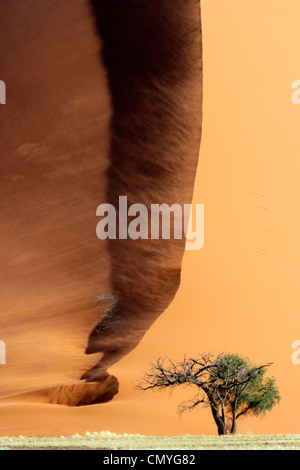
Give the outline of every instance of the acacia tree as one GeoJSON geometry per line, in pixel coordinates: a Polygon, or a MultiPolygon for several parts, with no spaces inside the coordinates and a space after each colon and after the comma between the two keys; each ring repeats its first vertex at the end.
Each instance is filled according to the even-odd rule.
{"type": "Polygon", "coordinates": [[[279,402],[280,398],[274,378],[264,378],[266,370],[271,364],[256,365],[250,362],[248,358],[243,358],[235,354],[222,354],[217,356],[210,353],[203,353],[197,358],[185,357],[183,361],[175,363],[169,359],[159,359],[152,364],[149,372],[145,373],[141,383],[136,387],[141,390],[160,389],[172,388],[184,384],[197,386],[198,390],[196,396],[190,400],[182,403],[179,407],[179,413],[190,410],[202,405],[210,407],[215,422],[217,426],[219,435],[236,432],[236,422],[238,418],[247,415],[263,416],[265,412],[272,409],[275,404],[279,402]]]}

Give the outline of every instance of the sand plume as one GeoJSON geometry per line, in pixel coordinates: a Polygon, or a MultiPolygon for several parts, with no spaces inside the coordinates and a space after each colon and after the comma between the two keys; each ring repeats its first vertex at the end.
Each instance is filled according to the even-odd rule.
{"type": "MultiPolygon", "coordinates": [[[[188,2],[163,0],[134,0],[130,1],[118,0],[113,2],[94,0],[92,4],[97,26],[103,45],[102,56],[107,69],[113,107],[111,124],[110,163],[107,173],[107,201],[117,208],[119,195],[127,196],[129,204],[140,203],[149,208],[151,204],[183,204],[191,202],[198,158],[201,132],[202,84],[202,52],[199,2],[193,0],[188,2]]],[[[174,297],[180,282],[181,263],[185,244],[185,240],[133,240],[129,238],[125,240],[110,240],[108,245],[111,262],[111,274],[112,296],[116,299],[112,308],[90,335],[87,353],[103,352],[104,356],[98,365],[82,376],[89,380],[95,380],[113,363],[136,346],[153,322],[166,308],[174,297]]]]}

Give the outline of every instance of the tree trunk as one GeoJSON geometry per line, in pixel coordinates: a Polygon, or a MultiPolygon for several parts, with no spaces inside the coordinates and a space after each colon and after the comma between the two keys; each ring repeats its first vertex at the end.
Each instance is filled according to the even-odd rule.
{"type": "Polygon", "coordinates": [[[227,434],[226,431],[225,427],[225,423],[220,416],[218,412],[217,407],[211,405],[211,408],[212,414],[218,429],[218,435],[223,435],[227,434]]]}
{"type": "Polygon", "coordinates": [[[231,402],[232,416],[232,422],[231,429],[230,433],[232,434],[236,434],[237,429],[236,424],[236,402],[232,403],[231,402]]]}
{"type": "Polygon", "coordinates": [[[236,423],[236,419],[235,415],[234,415],[231,428],[231,434],[236,434],[237,430],[236,423]]]}

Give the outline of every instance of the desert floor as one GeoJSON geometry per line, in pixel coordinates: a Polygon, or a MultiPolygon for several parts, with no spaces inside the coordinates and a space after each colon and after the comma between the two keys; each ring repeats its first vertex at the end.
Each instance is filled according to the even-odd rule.
{"type": "Polygon", "coordinates": [[[127,434],[119,435],[106,431],[98,433],[87,433],[83,436],[76,434],[70,437],[50,438],[22,437],[0,438],[0,450],[18,449],[23,450],[76,450],[80,449],[93,450],[171,450],[300,450],[300,435],[253,435],[215,436],[193,435],[171,436],[145,436],[138,434],[127,434]]]}

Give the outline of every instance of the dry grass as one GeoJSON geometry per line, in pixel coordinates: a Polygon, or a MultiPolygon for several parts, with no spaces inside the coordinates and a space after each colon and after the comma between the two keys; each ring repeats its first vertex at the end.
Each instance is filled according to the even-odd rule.
{"type": "Polygon", "coordinates": [[[300,450],[300,435],[253,435],[249,434],[245,435],[225,436],[186,435],[176,436],[145,436],[137,434],[126,434],[118,435],[105,430],[101,432],[87,433],[82,436],[78,434],[66,437],[62,436],[58,437],[25,437],[21,436],[17,437],[6,437],[0,438],[0,450],[17,449],[62,449],[137,450],[300,450]]]}

